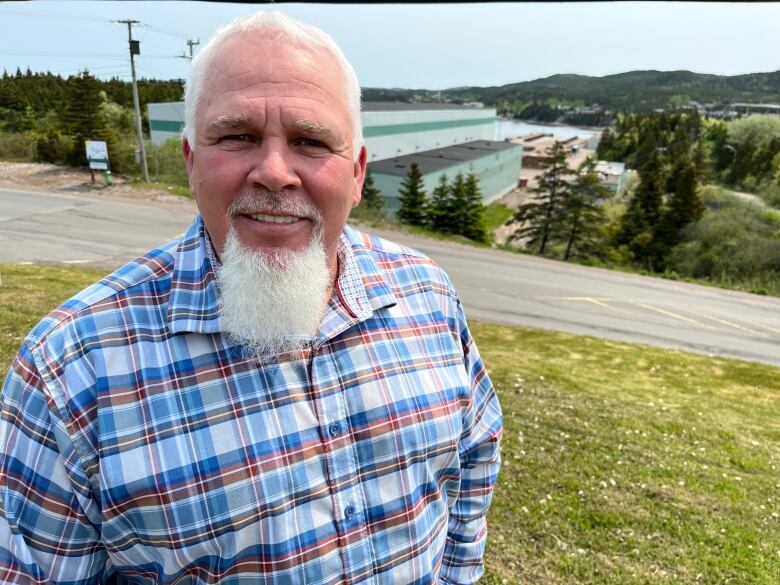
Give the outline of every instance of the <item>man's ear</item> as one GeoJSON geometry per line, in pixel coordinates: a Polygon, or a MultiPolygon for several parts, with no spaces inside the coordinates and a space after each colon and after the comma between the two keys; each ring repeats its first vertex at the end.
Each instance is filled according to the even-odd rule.
{"type": "Polygon", "coordinates": [[[182,153],[187,167],[188,175],[191,171],[193,150],[190,146],[188,139],[184,136],[182,139],[182,153]]]}
{"type": "Polygon", "coordinates": [[[354,164],[354,169],[355,191],[353,195],[352,206],[353,208],[360,204],[362,189],[365,179],[367,160],[367,149],[365,144],[363,144],[358,157],[354,164]]]}
{"type": "Polygon", "coordinates": [[[192,172],[194,160],[194,151],[191,147],[187,138],[183,136],[182,141],[182,152],[185,162],[187,170],[190,191],[193,197],[197,198],[195,190],[193,186],[193,179],[192,172]]]}

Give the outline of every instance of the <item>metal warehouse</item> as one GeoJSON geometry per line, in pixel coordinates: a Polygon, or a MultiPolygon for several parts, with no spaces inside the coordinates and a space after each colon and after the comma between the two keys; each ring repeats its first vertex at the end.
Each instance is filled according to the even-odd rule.
{"type": "Polygon", "coordinates": [[[412,163],[416,162],[423,176],[424,189],[429,196],[437,184],[441,175],[446,175],[449,181],[459,172],[466,174],[473,171],[479,181],[484,201],[488,202],[514,189],[517,185],[522,159],[522,147],[513,143],[481,140],[467,143],[369,163],[376,186],[382,193],[385,198],[386,209],[393,214],[400,208],[398,193],[412,163]]]}

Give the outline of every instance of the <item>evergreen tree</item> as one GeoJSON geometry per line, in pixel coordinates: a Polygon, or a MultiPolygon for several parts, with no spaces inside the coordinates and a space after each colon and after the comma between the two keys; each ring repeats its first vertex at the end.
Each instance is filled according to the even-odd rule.
{"type": "Polygon", "coordinates": [[[467,176],[465,181],[466,203],[462,217],[462,224],[459,231],[464,236],[470,239],[481,242],[487,242],[489,238],[483,222],[484,206],[482,202],[482,195],[478,180],[474,173],[470,172],[467,176]]]}
{"type": "Polygon", "coordinates": [[[399,192],[401,205],[397,213],[398,220],[402,223],[423,227],[427,224],[427,202],[426,195],[423,189],[422,175],[416,162],[412,162],[399,192]]]}
{"type": "Polygon", "coordinates": [[[379,189],[375,187],[373,176],[370,169],[366,168],[366,174],[361,193],[361,200],[360,204],[373,211],[381,214],[383,211],[384,203],[383,198],[379,189]]]}
{"type": "Polygon", "coordinates": [[[565,145],[557,141],[552,148],[548,150],[548,155],[540,160],[540,166],[544,171],[538,178],[538,186],[530,191],[534,194],[533,200],[520,206],[512,219],[521,225],[510,238],[514,240],[526,238],[529,245],[537,247],[538,254],[544,255],[548,245],[554,237],[564,198],[569,188],[566,177],[575,172],[567,165],[565,145]]]}
{"type": "Polygon", "coordinates": [[[361,198],[360,202],[350,213],[350,218],[360,220],[371,222],[380,222],[384,217],[384,201],[380,190],[375,187],[374,179],[370,169],[366,168],[366,174],[361,193],[361,198]]]}
{"type": "Polygon", "coordinates": [[[591,158],[587,158],[579,167],[576,180],[572,183],[563,202],[561,217],[561,231],[566,240],[566,247],[563,260],[568,261],[572,256],[578,253],[585,254],[593,250],[605,218],[602,202],[609,196],[609,190],[601,184],[601,180],[596,170],[596,162],[591,158]]]}
{"type": "Polygon", "coordinates": [[[664,169],[660,155],[652,138],[646,141],[644,151],[646,158],[638,171],[640,183],[628,203],[628,207],[620,222],[620,226],[616,236],[616,244],[625,245],[632,253],[636,259],[648,264],[652,268],[656,266],[658,262],[659,251],[656,246],[656,230],[661,217],[663,197],[666,184],[664,169]]]}
{"type": "Polygon", "coordinates": [[[465,179],[461,171],[454,178],[450,186],[450,199],[451,211],[450,215],[451,229],[451,233],[461,235],[463,235],[464,227],[467,222],[465,218],[468,212],[469,200],[468,191],[465,179]]]}
{"type": "Polygon", "coordinates": [[[616,147],[616,140],[614,135],[610,128],[606,128],[602,133],[596,151],[597,157],[602,160],[616,160],[618,156],[615,151],[616,147]]]}
{"type": "Polygon", "coordinates": [[[663,258],[670,251],[672,247],[682,240],[682,230],[691,223],[700,219],[704,213],[704,205],[697,191],[697,179],[696,166],[686,157],[682,157],[675,166],[670,176],[671,192],[669,196],[668,205],[662,216],[657,232],[656,240],[661,249],[663,258]]]}
{"type": "Polygon", "coordinates": [[[71,84],[67,107],[63,120],[66,132],[74,138],[73,150],[68,161],[71,165],[78,166],[86,165],[85,140],[99,140],[110,142],[111,138],[102,110],[104,99],[104,93],[102,96],[99,82],[85,70],[78,76],[71,79],[71,84]]]}
{"type": "Polygon", "coordinates": [[[428,222],[431,228],[437,231],[448,233],[455,233],[455,226],[454,207],[452,197],[452,190],[447,180],[446,174],[439,175],[439,182],[432,194],[428,210],[428,222]]]}

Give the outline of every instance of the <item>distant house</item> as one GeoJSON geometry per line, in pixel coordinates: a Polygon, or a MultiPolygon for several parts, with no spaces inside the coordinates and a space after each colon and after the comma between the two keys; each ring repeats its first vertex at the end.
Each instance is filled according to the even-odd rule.
{"type": "Polygon", "coordinates": [[[541,161],[549,155],[549,151],[557,141],[565,146],[568,157],[574,154],[582,148],[587,148],[588,142],[588,138],[572,137],[563,139],[557,138],[552,134],[548,133],[537,133],[515,138],[509,140],[510,143],[521,145],[523,150],[523,155],[522,162],[523,168],[530,169],[537,169],[541,168],[541,161]]]}
{"type": "Polygon", "coordinates": [[[601,184],[608,188],[613,192],[617,192],[621,190],[625,183],[627,175],[626,171],[625,164],[621,162],[598,161],[595,166],[595,170],[599,175],[601,179],[601,184]]]}

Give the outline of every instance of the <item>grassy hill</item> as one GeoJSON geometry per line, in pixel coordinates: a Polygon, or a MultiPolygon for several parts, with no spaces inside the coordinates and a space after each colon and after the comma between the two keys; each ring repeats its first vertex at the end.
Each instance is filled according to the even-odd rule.
{"type": "MultiPolygon", "coordinates": [[[[485,585],[543,583],[547,585],[658,585],[705,584],[773,585],[780,582],[780,435],[780,369],[764,365],[557,333],[471,322],[472,330],[501,401],[504,417],[503,464],[490,513],[485,585]]],[[[44,266],[0,265],[0,369],[6,369],[28,330],[45,312],[101,275],[101,271],[44,266]]]]}
{"type": "Polygon", "coordinates": [[[437,91],[423,90],[366,88],[363,93],[366,100],[449,100],[462,102],[477,101],[496,106],[500,101],[519,102],[544,102],[550,99],[565,103],[596,104],[613,111],[643,111],[670,106],[690,100],[725,105],[733,101],[760,102],[780,102],[780,71],[729,76],[702,74],[684,70],[676,71],[643,70],[599,77],[571,74],[560,74],[536,80],[489,87],[463,87],[437,91]]]}

